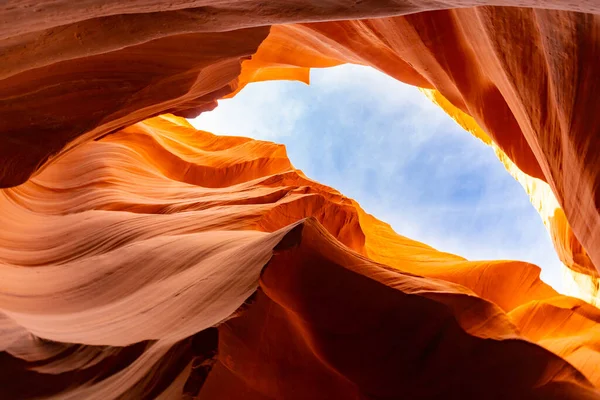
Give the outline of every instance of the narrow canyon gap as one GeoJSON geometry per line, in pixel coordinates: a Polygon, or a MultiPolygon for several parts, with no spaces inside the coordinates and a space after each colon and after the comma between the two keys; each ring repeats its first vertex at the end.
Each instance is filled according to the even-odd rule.
{"type": "Polygon", "coordinates": [[[311,70],[310,86],[300,82],[276,81],[255,83],[247,87],[235,97],[219,101],[218,108],[188,121],[196,128],[214,133],[244,136],[285,144],[288,155],[293,165],[309,177],[334,188],[357,201],[367,212],[388,223],[400,234],[430,245],[436,249],[460,255],[472,260],[512,259],[530,262],[541,267],[541,279],[560,292],[564,289],[562,279],[564,266],[558,258],[547,230],[524,190],[498,160],[493,149],[463,129],[416,88],[402,83],[372,68],[355,65],[344,65],[336,67],[311,70]]]}

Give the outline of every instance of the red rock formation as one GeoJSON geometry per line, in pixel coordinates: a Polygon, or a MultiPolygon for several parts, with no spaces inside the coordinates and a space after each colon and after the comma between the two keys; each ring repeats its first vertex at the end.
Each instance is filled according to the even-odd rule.
{"type": "Polygon", "coordinates": [[[491,398],[596,398],[594,387],[598,382],[596,327],[597,308],[561,308],[541,315],[536,304],[568,304],[569,299],[559,295],[539,280],[539,268],[521,262],[471,262],[400,236],[334,190],[311,181],[291,166],[282,146],[238,137],[218,137],[192,128],[181,118],[166,116],[140,123],[99,140],[82,144],[22,186],[2,191],[2,289],[0,297],[2,343],[3,398],[100,398],[171,398],[183,392],[202,398],[371,398],[386,397],[436,398],[442,395],[480,398],[493,387],[491,398]],[[217,338],[206,329],[223,322],[219,327],[218,360],[206,379],[217,338]],[[562,325],[565,319],[585,318],[589,325],[562,325]],[[242,305],[238,318],[227,320],[242,305]],[[524,338],[514,323],[526,330],[524,338]]]}
{"type": "MultiPolygon", "coordinates": [[[[269,79],[308,79],[308,69],[350,62],[373,66],[397,79],[421,87],[459,123],[493,147],[508,169],[523,185],[548,226],[560,256],[585,291],[582,297],[593,301],[598,292],[600,221],[597,189],[600,185],[599,126],[595,97],[600,87],[595,60],[600,58],[600,8],[595,0],[547,2],[546,10],[511,7],[462,8],[486,3],[476,0],[439,2],[369,1],[278,1],[84,2],[8,0],[0,8],[3,67],[0,73],[0,177],[0,266],[0,398],[176,398],[183,393],[201,398],[599,398],[598,310],[578,300],[561,296],[539,280],[539,268],[522,262],[472,262],[400,236],[338,192],[310,180],[291,166],[281,146],[242,138],[218,137],[194,130],[179,118],[168,116],[137,122],[167,112],[189,117],[216,106],[216,99],[233,95],[247,83],[269,79]],[[357,17],[387,17],[348,22],[357,17]]],[[[534,0],[496,2],[505,6],[539,6],[534,0]]]]}

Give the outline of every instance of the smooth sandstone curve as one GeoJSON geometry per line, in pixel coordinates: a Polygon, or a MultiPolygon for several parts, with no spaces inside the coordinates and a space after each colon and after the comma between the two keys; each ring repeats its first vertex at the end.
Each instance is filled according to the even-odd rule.
{"type": "Polygon", "coordinates": [[[3,379],[0,392],[6,398],[176,398],[184,394],[206,398],[396,398],[403,395],[415,398],[438,398],[442,393],[465,398],[548,398],[565,399],[600,398],[597,363],[599,335],[574,323],[568,341],[560,341],[563,318],[597,320],[598,309],[561,308],[549,313],[529,312],[536,304],[566,304],[577,300],[559,295],[539,280],[539,268],[520,262],[474,262],[443,252],[399,235],[338,192],[308,179],[291,165],[282,146],[244,138],[220,137],[193,129],[184,119],[166,114],[77,147],[27,183],[1,192],[2,213],[0,316],[3,379]],[[397,368],[411,370],[415,377],[397,386],[397,368]],[[210,329],[218,324],[218,339],[210,329]]]}

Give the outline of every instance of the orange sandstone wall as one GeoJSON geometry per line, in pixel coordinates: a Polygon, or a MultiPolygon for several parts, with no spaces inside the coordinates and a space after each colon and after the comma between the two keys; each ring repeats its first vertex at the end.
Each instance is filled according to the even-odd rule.
{"type": "Polygon", "coordinates": [[[399,235],[338,192],[309,179],[291,165],[281,145],[236,137],[219,137],[192,128],[184,119],[168,115],[148,120],[74,149],[23,185],[0,192],[2,223],[0,256],[3,280],[0,295],[3,384],[0,389],[3,398],[178,398],[183,393],[203,399],[334,398],[433,397],[560,399],[599,398],[598,348],[600,311],[580,300],[561,296],[539,280],[539,268],[522,262],[475,262],[442,252],[399,235]],[[200,372],[208,364],[213,367],[208,377],[200,372]]]}

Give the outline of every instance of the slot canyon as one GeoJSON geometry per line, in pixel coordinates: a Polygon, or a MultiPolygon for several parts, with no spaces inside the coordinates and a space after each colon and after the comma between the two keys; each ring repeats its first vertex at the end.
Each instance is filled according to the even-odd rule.
{"type": "Polygon", "coordinates": [[[352,399],[600,399],[600,193],[600,2],[596,0],[130,0],[3,0],[0,9],[0,399],[176,399],[197,400],[352,399]],[[232,99],[248,85],[280,80],[310,82],[310,69],[333,67],[351,63],[375,69],[413,87],[465,130],[492,149],[499,163],[522,187],[545,226],[565,271],[566,289],[561,294],[540,279],[540,267],[524,261],[469,260],[399,234],[342,192],[313,180],[291,163],[284,145],[238,136],[217,135],[194,127],[188,120],[214,110],[219,100],[232,99]]]}

